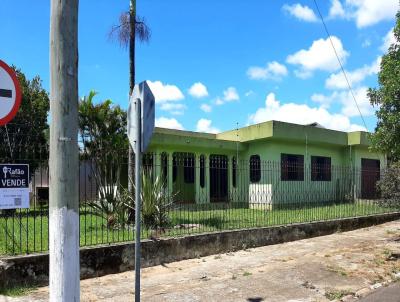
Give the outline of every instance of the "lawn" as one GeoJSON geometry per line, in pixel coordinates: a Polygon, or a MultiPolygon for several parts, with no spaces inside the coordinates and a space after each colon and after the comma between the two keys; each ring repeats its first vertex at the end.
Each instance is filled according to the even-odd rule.
{"type": "MultiPolygon", "coordinates": [[[[146,239],[150,236],[183,236],[189,234],[235,229],[289,224],[349,217],[361,216],[379,213],[391,212],[395,209],[381,207],[372,203],[348,203],[344,204],[334,204],[322,206],[304,206],[300,208],[267,210],[259,209],[250,209],[246,206],[241,207],[229,205],[183,205],[170,212],[171,225],[161,235],[150,230],[144,230],[141,237],[146,239]]],[[[24,254],[48,250],[48,213],[47,209],[34,210],[18,210],[13,216],[0,218],[0,255],[24,254]]],[[[133,227],[108,229],[106,219],[91,209],[81,208],[80,223],[80,246],[88,246],[118,242],[130,241],[134,239],[133,227]]]]}

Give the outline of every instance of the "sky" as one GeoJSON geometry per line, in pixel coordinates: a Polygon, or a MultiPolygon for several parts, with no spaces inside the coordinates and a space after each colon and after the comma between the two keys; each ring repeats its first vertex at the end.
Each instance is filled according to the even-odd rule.
{"type": "MultiPolygon", "coordinates": [[[[367,96],[367,87],[376,87],[381,57],[394,41],[393,28],[399,4],[398,0],[316,0],[331,35],[329,39],[321,22],[313,0],[281,1],[273,0],[137,0],[139,15],[145,19],[152,33],[149,43],[138,43],[136,57],[137,82],[148,80],[156,100],[156,125],[169,128],[216,133],[273,119],[302,124],[317,122],[327,128],[344,131],[374,130],[376,124],[375,109],[370,106],[367,96]],[[357,108],[339,65],[332,43],[345,69],[361,114],[357,108]]],[[[110,28],[117,23],[120,13],[129,10],[129,0],[81,0],[79,8],[79,94],[82,98],[92,90],[97,91],[96,102],[108,99],[126,109],[129,101],[129,68],[128,51],[109,36],[110,28]]],[[[49,90],[49,0],[0,0],[0,59],[19,68],[30,78],[40,75],[45,89],[49,90]]]]}

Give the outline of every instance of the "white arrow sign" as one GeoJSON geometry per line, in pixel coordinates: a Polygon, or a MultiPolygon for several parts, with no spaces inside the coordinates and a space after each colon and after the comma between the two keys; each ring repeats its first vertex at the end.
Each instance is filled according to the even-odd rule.
{"type": "Polygon", "coordinates": [[[141,131],[142,135],[141,140],[142,144],[141,148],[141,152],[145,152],[150,142],[151,138],[153,134],[155,122],[155,99],[153,94],[146,81],[139,84],[135,85],[134,92],[130,100],[127,117],[128,119],[128,136],[130,144],[134,147],[137,140],[136,135],[137,123],[136,112],[137,108],[134,103],[138,100],[141,102],[141,122],[142,120],[141,131]]]}

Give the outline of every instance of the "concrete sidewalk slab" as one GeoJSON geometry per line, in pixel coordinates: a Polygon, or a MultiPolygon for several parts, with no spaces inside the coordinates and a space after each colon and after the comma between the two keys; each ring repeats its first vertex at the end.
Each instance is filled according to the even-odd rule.
{"type": "MultiPolygon", "coordinates": [[[[337,233],[332,235],[236,252],[177,262],[144,269],[142,276],[142,301],[269,301],[274,302],[291,301],[314,302],[338,300],[345,296],[349,299],[362,289],[370,289],[374,284],[386,282],[392,278],[394,272],[400,272],[400,260],[388,260],[390,253],[400,251],[400,220],[376,226],[344,233],[337,233]]],[[[134,277],[133,271],[81,281],[81,301],[133,301],[134,277]]],[[[15,302],[38,301],[48,301],[48,287],[43,287],[24,297],[13,298],[1,297],[0,301],[15,302]]]]}

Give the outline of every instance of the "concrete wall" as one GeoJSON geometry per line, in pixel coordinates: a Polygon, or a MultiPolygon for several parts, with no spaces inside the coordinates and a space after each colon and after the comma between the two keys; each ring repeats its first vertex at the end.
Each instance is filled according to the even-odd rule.
{"type": "MultiPolygon", "coordinates": [[[[400,212],[396,213],[384,214],[319,222],[297,224],[282,226],[238,230],[187,236],[188,237],[163,239],[156,241],[146,240],[142,242],[142,266],[146,267],[188,259],[239,250],[246,248],[264,246],[330,234],[340,231],[346,231],[378,224],[393,220],[400,219],[400,212]]],[[[81,270],[81,279],[90,278],[134,269],[134,244],[126,243],[88,248],[82,248],[80,252],[81,270]]],[[[0,286],[8,287],[16,284],[27,283],[34,283],[46,284],[48,280],[48,269],[49,257],[47,253],[32,255],[0,258],[0,286]]]]}

